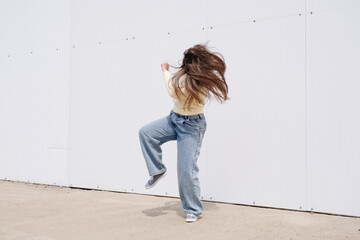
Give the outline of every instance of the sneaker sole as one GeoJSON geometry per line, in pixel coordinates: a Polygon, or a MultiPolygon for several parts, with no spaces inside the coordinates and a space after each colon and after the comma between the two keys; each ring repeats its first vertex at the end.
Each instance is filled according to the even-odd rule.
{"type": "Polygon", "coordinates": [[[186,223],[187,221],[188,223],[197,221],[199,219],[192,219],[188,220],[190,219],[185,219],[186,223]]]}
{"type": "Polygon", "coordinates": [[[165,173],[154,182],[155,183],[150,186],[144,188],[148,189],[153,188],[159,181],[160,180],[166,175],[167,175],[167,170],[165,173]]]}

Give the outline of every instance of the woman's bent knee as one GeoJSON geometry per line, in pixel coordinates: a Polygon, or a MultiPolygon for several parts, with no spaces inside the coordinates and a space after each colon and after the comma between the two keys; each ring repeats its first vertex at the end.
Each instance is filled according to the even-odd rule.
{"type": "Polygon", "coordinates": [[[146,128],[144,126],[140,128],[138,132],[139,137],[145,136],[144,135],[146,131],[146,128]]]}

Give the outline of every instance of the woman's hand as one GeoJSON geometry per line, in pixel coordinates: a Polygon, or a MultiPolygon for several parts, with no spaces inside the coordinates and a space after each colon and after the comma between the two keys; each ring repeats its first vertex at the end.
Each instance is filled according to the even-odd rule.
{"type": "Polygon", "coordinates": [[[169,64],[166,62],[161,64],[162,71],[169,70],[169,64]]]}

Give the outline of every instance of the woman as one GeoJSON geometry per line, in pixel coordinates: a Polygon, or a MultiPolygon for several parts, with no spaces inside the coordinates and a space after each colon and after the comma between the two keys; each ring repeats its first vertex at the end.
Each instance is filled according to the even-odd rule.
{"type": "Polygon", "coordinates": [[[145,188],[152,188],[159,180],[165,176],[167,170],[162,161],[162,152],[161,145],[168,141],[177,140],[177,172],[179,193],[183,209],[187,213],[185,222],[191,222],[196,221],[203,210],[202,204],[200,198],[200,187],[198,175],[199,171],[197,160],[199,156],[203,138],[207,127],[207,123],[204,113],[205,100],[210,98],[210,91],[220,102],[228,100],[228,87],[224,75],[226,67],[223,57],[220,53],[210,51],[205,44],[198,44],[184,51],[184,55],[181,67],[173,67],[179,69],[173,77],[169,71],[169,63],[163,63],[161,65],[166,87],[169,94],[173,99],[174,105],[168,116],[149,123],[140,128],[139,133],[140,144],[151,179],[146,183],[145,188]]]}

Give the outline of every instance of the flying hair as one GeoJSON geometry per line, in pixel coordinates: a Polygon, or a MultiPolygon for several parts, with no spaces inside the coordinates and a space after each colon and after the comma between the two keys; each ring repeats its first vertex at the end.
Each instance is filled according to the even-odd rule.
{"type": "Polygon", "coordinates": [[[204,99],[210,99],[211,95],[210,93],[221,103],[231,99],[228,96],[228,86],[225,79],[226,64],[223,56],[220,52],[209,51],[208,42],[204,44],[197,44],[190,48],[184,51],[182,62],[180,67],[169,65],[174,68],[178,69],[172,79],[172,84],[174,88],[176,96],[185,95],[185,93],[181,91],[181,87],[185,88],[189,94],[184,104],[184,109],[186,108],[190,110],[190,107],[193,101],[197,101],[198,103],[205,104],[200,97],[199,93],[207,97],[204,99]],[[184,75],[187,74],[183,80],[183,86],[180,86],[180,77],[184,75]]]}

